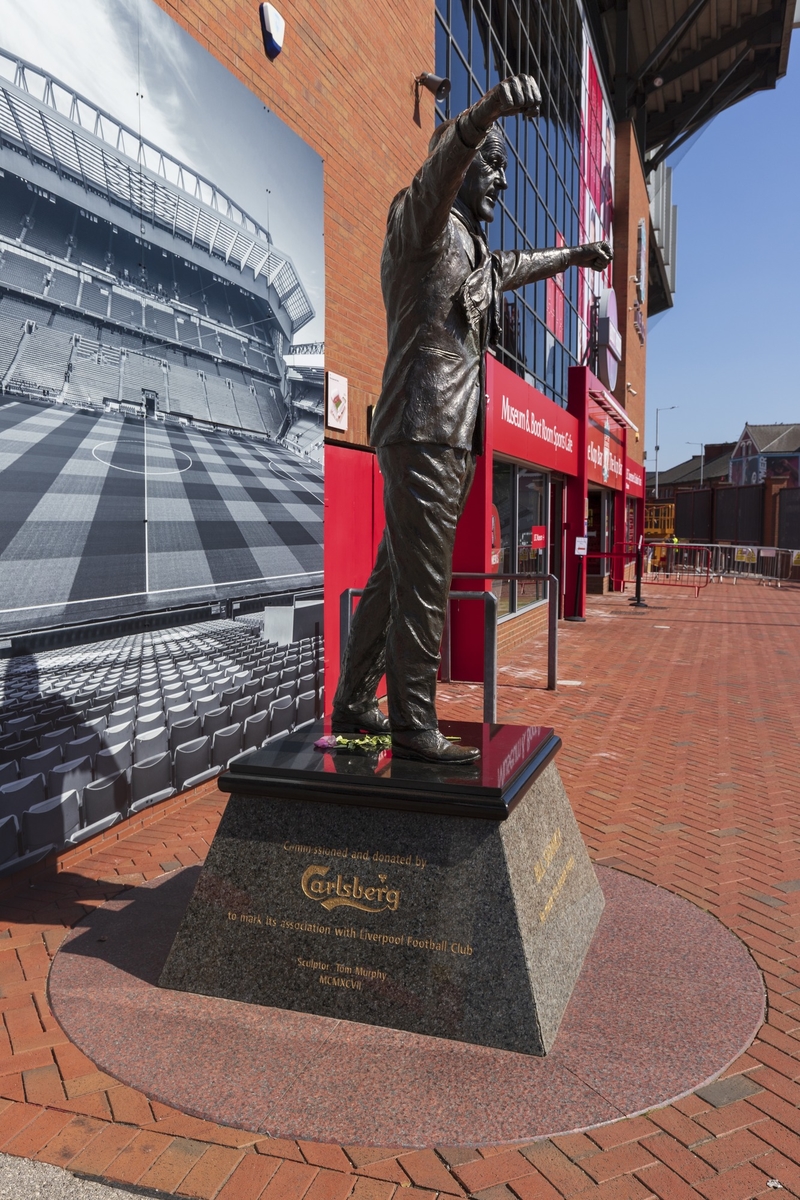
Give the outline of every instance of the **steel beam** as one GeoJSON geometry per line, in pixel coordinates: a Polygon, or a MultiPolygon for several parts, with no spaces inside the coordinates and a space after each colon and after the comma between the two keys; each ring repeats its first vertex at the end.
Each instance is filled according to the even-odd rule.
{"type": "Polygon", "coordinates": [[[692,126],[720,89],[724,87],[744,60],[754,51],[747,45],[714,83],[706,87],[699,95],[693,94],[690,100],[673,107],[658,115],[662,118],[660,122],[654,118],[649,131],[654,144],[667,140],[674,141],[692,126]],[[669,126],[673,128],[664,128],[664,133],[659,135],[659,128],[669,126]]]}
{"type": "MultiPolygon", "coordinates": [[[[652,159],[648,160],[646,168],[648,173],[656,169],[660,163],[684,144],[695,133],[694,124],[696,118],[692,118],[674,138],[663,147],[652,159]]],[[[749,86],[757,80],[762,73],[759,69],[750,73],[731,91],[723,95],[712,108],[710,112],[704,115],[702,123],[707,123],[736,100],[749,86]]],[[[732,73],[733,67],[728,70],[732,73]]]]}
{"type": "MultiPolygon", "coordinates": [[[[775,14],[771,11],[750,19],[728,31],[723,35],[707,42],[697,50],[685,56],[679,61],[666,67],[660,73],[663,83],[659,86],[664,87],[680,78],[684,75],[704,65],[719,55],[744,42],[751,43],[751,39],[776,20],[775,14]]],[[[645,88],[645,95],[649,95],[658,90],[651,82],[645,88]]]]}
{"type": "Polygon", "coordinates": [[[637,70],[636,74],[631,83],[631,88],[634,92],[638,84],[650,74],[655,73],[666,59],[685,33],[696,20],[710,0],[693,0],[689,7],[677,21],[644,62],[637,70]]]}

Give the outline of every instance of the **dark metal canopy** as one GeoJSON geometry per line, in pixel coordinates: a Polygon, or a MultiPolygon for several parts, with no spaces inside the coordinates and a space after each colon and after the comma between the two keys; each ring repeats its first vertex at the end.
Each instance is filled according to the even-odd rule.
{"type": "Polygon", "coordinates": [[[796,0],[590,0],[587,4],[597,46],[613,92],[616,120],[634,119],[642,156],[653,169],[719,112],[756,91],[774,88],[778,79],[786,73],[796,0]]]}

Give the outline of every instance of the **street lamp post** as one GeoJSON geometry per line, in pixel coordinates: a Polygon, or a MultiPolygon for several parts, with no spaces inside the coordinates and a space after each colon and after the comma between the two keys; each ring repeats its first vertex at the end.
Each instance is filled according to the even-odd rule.
{"type": "Polygon", "coordinates": [[[704,477],[704,459],[705,443],[699,442],[687,441],[686,444],[700,447],[700,486],[703,487],[704,477]]]}
{"type": "Polygon", "coordinates": [[[658,429],[659,427],[659,413],[662,411],[670,411],[677,408],[677,405],[656,408],[656,434],[655,457],[655,499],[659,500],[659,474],[658,467],[659,437],[658,429]]]}

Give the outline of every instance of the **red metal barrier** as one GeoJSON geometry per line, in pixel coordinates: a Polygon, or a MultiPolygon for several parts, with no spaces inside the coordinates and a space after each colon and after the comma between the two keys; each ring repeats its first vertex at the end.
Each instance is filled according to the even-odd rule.
{"type": "MultiPolygon", "coordinates": [[[[641,583],[649,585],[693,588],[697,597],[700,589],[706,587],[710,581],[712,560],[711,549],[706,546],[693,545],[666,542],[662,543],[648,543],[644,548],[644,559],[641,583]]],[[[587,559],[616,561],[622,563],[623,567],[636,560],[637,550],[636,545],[625,543],[608,552],[591,552],[586,555],[587,559]]],[[[623,593],[627,582],[634,582],[625,579],[623,574],[621,581],[623,593]]]]}
{"type": "Polygon", "coordinates": [[[649,585],[693,588],[697,597],[700,589],[708,586],[711,576],[711,549],[706,546],[657,542],[647,544],[645,548],[645,561],[642,582],[649,585]]]}
{"type": "Polygon", "coordinates": [[[616,572],[612,572],[614,585],[621,584],[621,589],[624,593],[626,582],[624,572],[626,566],[636,561],[637,551],[635,544],[629,543],[616,544],[612,551],[606,552],[586,552],[586,560],[608,560],[613,563],[621,563],[621,570],[615,579],[616,572]]]}

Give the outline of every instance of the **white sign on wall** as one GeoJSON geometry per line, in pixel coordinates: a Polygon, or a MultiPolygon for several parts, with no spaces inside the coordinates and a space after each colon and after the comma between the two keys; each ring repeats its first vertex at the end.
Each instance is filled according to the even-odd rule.
{"type": "Polygon", "coordinates": [[[348,382],[347,378],[329,371],[326,374],[326,423],[331,428],[346,432],[348,427],[348,382]]]}

